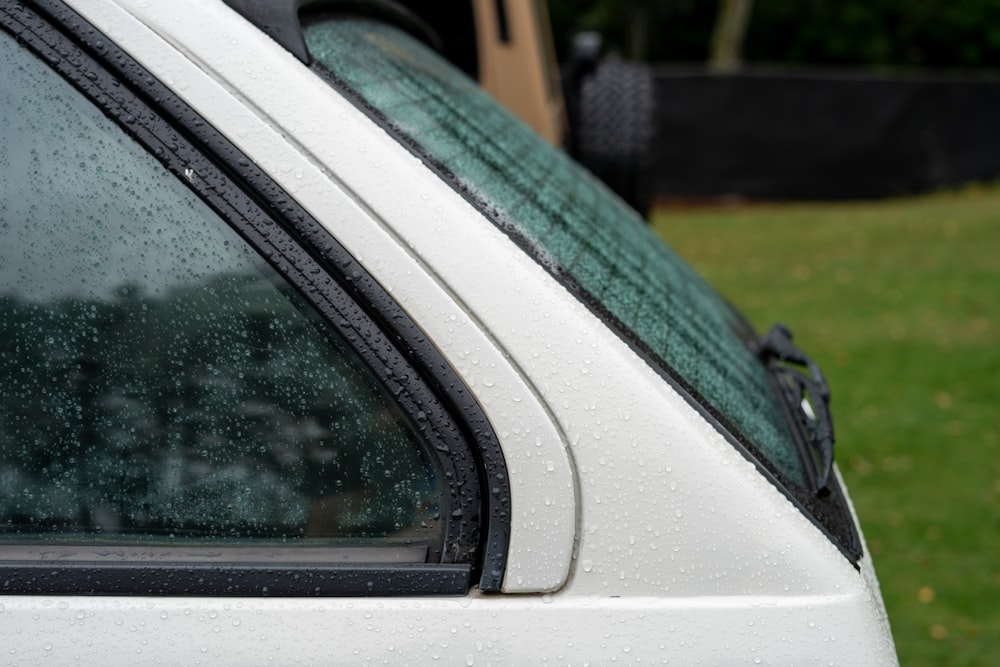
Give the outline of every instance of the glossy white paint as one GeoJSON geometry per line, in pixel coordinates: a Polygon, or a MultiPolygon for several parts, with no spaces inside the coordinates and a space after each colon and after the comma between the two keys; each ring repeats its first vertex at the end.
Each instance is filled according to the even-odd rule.
{"type": "Polygon", "coordinates": [[[776,664],[895,664],[895,653],[868,552],[858,573],[812,523],[613,333],[483,217],[373,123],[272,42],[220,4],[204,1],[78,0],[72,4],[213,123],[328,227],[409,312],[473,389],[497,432],[512,476],[512,538],[503,595],[447,599],[330,599],[326,600],[0,597],[0,632],[11,662],[203,662],[236,664],[278,662],[497,664],[567,663],[776,664]]]}
{"type": "Polygon", "coordinates": [[[223,665],[273,664],[400,665],[607,665],[611,664],[734,665],[831,665],[849,667],[895,663],[892,648],[876,626],[861,627],[840,597],[755,598],[750,596],[675,598],[649,597],[575,597],[553,596],[506,596],[416,600],[272,599],[53,598],[38,603],[29,598],[4,598],[4,614],[15,620],[37,615],[35,622],[2,626],[4,664],[200,664],[223,665]]]}

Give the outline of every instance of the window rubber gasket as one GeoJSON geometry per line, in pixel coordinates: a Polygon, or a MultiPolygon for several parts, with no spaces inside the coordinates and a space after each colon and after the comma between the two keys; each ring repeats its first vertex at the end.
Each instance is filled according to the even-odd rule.
{"type": "Polygon", "coordinates": [[[197,569],[184,562],[177,567],[76,563],[71,569],[88,574],[83,588],[57,572],[68,565],[47,564],[44,576],[27,576],[36,570],[31,563],[0,562],[4,593],[174,594],[287,595],[377,595],[464,594],[471,584],[486,592],[500,591],[509,539],[510,497],[506,466],[496,435],[475,398],[429,340],[371,275],[312,217],[221,134],[121,49],[59,0],[0,0],[0,26],[70,83],[218,213],[305,297],[368,365],[428,441],[446,480],[445,544],[433,558],[441,563],[352,565],[308,564],[284,567],[242,565],[236,569],[207,568],[188,578],[181,573],[197,569]],[[296,583],[305,574],[314,585],[304,588],[296,583]],[[363,587],[349,583],[356,574],[366,581],[363,587]]]}

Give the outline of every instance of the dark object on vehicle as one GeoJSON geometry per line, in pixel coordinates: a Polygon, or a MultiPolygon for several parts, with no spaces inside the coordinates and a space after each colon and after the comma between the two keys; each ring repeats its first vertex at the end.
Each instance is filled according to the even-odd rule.
{"type": "Polygon", "coordinates": [[[768,366],[784,400],[784,407],[789,412],[790,422],[799,426],[798,438],[808,438],[803,444],[808,450],[803,458],[809,464],[808,468],[818,496],[826,496],[829,492],[829,484],[834,458],[834,434],[831,414],[829,409],[830,393],[829,386],[818,365],[793,343],[791,331],[783,325],[776,323],[760,340],[758,354],[768,366]],[[807,374],[795,367],[805,367],[807,374]]]}

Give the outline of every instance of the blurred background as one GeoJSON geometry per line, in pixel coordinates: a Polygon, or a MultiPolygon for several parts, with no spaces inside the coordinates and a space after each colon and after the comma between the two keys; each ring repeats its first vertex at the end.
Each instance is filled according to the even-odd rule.
{"type": "Polygon", "coordinates": [[[1000,2],[988,0],[549,0],[557,54],[563,70],[572,148],[584,163],[598,161],[596,173],[602,173],[601,152],[625,150],[599,146],[605,125],[642,123],[649,148],[646,155],[635,149],[631,157],[643,163],[642,182],[627,194],[644,212],[656,198],[679,199],[817,200],[883,198],[995,179],[1000,172],[1000,77],[1000,2]],[[646,100],[639,84],[623,90],[622,78],[648,79],[646,100]],[[580,82],[574,72],[590,58],[592,70],[580,82]],[[595,34],[601,45],[599,57],[590,55],[595,34]]]}
{"type": "Polygon", "coordinates": [[[656,231],[764,331],[777,320],[788,324],[831,381],[838,465],[853,498],[877,569],[902,665],[1000,665],[1000,156],[1000,3],[995,0],[547,0],[473,0],[422,13],[443,38],[443,51],[546,139],[568,151],[641,212],[656,231]]]}
{"type": "MultiPolygon", "coordinates": [[[[839,466],[854,499],[879,575],[902,665],[1000,665],[1000,185],[1000,2],[986,0],[548,0],[556,46],[564,74],[580,56],[582,31],[600,33],[603,49],[586,86],[599,82],[602,68],[632,67],[634,77],[649,76],[653,100],[632,100],[633,117],[649,114],[649,152],[628,157],[646,170],[629,190],[613,176],[607,180],[647,215],[654,228],[763,331],[777,320],[787,323],[825,371],[831,384],[839,466]]],[[[599,175],[610,163],[591,147],[600,140],[587,138],[570,148],[599,175]]]]}

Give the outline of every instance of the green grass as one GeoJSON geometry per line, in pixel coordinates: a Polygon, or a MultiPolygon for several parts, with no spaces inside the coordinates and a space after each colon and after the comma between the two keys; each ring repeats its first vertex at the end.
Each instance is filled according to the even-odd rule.
{"type": "Polygon", "coordinates": [[[878,573],[902,665],[1000,665],[1000,188],[992,187],[875,203],[755,205],[731,208],[657,210],[652,219],[656,230],[763,331],[777,320],[790,325],[797,343],[822,366],[831,384],[838,462],[856,506],[878,573]]]}

